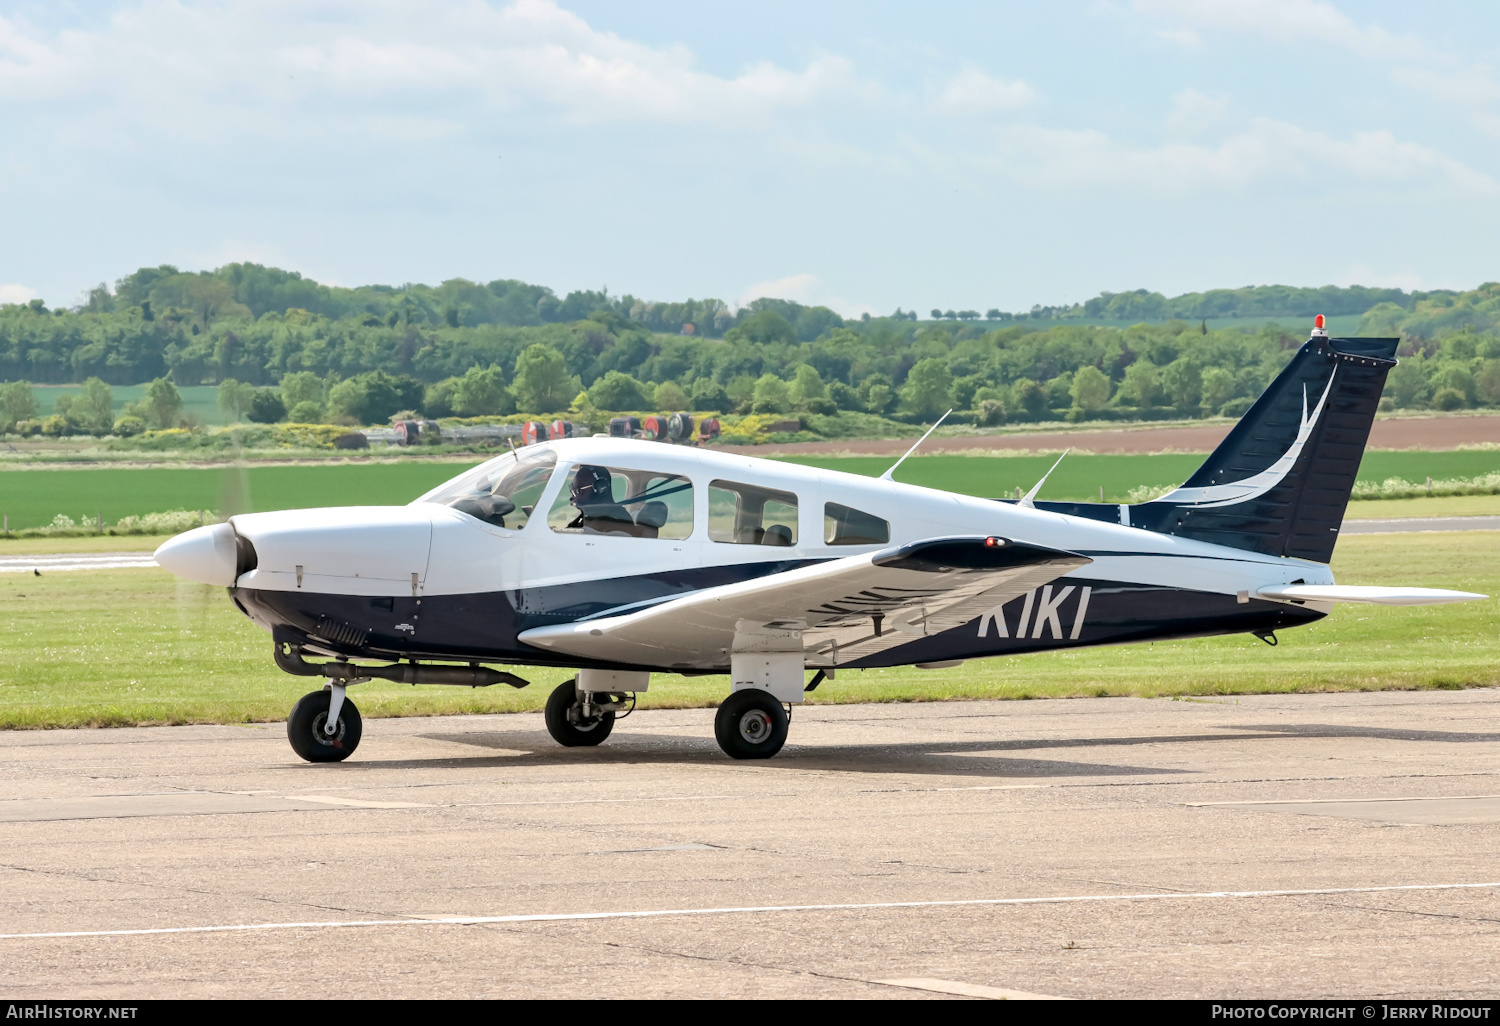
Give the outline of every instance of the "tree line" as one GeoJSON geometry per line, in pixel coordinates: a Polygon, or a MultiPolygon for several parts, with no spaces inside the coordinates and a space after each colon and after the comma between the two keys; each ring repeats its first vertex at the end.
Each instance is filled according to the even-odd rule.
{"type": "MultiPolygon", "coordinates": [[[[46,383],[85,382],[82,396],[62,402],[45,425],[15,385],[0,391],[0,430],[44,430],[50,433],[124,433],[182,423],[175,385],[216,384],[228,420],[373,424],[405,411],[429,417],[549,414],[580,406],[599,411],[697,410],[730,413],[863,412],[917,422],[952,407],[974,422],[1241,414],[1306,336],[1289,337],[1278,326],[1209,331],[1202,318],[1119,328],[1067,322],[1049,325],[974,316],[924,323],[908,313],[846,321],[824,308],[763,299],[719,321],[711,331],[688,333],[674,318],[723,306],[678,304],[661,331],[627,297],[575,292],[559,300],[548,290],[515,282],[334,289],[277,269],[241,264],[189,276],[168,268],[147,269],[93,293],[76,309],[49,312],[41,302],[0,307],[0,378],[46,383]],[[146,398],[111,423],[101,403],[110,385],[152,381],[146,398]],[[477,319],[481,305],[488,311],[521,310],[536,323],[516,324],[477,319]]],[[[1378,301],[1365,316],[1360,333],[1402,335],[1402,362],[1386,394],[1394,405],[1448,409],[1500,404],[1500,284],[1466,292],[1406,294],[1378,301]]],[[[1368,300],[1400,290],[1347,290],[1368,300]]]]}

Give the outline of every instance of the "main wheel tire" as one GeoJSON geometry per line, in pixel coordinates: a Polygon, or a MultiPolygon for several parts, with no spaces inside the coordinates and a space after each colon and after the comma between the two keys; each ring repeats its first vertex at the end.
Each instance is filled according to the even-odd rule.
{"type": "Polygon", "coordinates": [[[310,762],[339,762],[349,757],[356,750],[362,735],[362,719],[354,703],[346,698],[342,705],[335,733],[331,736],[325,733],[332,692],[324,690],[306,694],[295,704],[287,720],[288,737],[292,747],[299,756],[310,762]]]}
{"type": "Polygon", "coordinates": [[[766,759],[778,754],[787,739],[789,720],[783,705],[768,693],[754,689],[745,689],[734,692],[720,704],[715,719],[715,734],[721,749],[734,759],[766,759]]]}
{"type": "Polygon", "coordinates": [[[583,720],[576,690],[576,681],[570,680],[560,685],[550,694],[545,707],[545,720],[549,733],[560,744],[567,747],[595,746],[603,742],[612,731],[616,714],[612,711],[598,713],[592,720],[583,720]]]}

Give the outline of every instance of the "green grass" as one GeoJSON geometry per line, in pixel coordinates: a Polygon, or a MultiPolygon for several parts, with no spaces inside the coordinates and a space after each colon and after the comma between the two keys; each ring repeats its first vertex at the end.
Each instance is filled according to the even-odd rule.
{"type": "MultiPolygon", "coordinates": [[[[315,681],[285,676],[272,666],[269,638],[233,609],[222,590],[192,585],[152,570],[0,576],[0,728],[167,723],[276,721],[315,681]]],[[[1500,636],[1495,629],[1497,602],[1489,601],[1417,609],[1346,606],[1314,625],[1284,632],[1276,649],[1244,636],[1065,651],[973,662],[948,670],[899,669],[846,672],[811,696],[816,703],[1131,695],[1145,697],[1500,686],[1500,636]]],[[[1333,565],[1343,583],[1411,584],[1500,594],[1500,532],[1343,538],[1333,565]]],[[[370,683],[352,694],[367,717],[536,710],[566,671],[520,669],[534,684],[521,692],[502,686],[479,690],[370,683]]],[[[642,698],[642,707],[704,707],[716,704],[727,690],[724,677],[686,679],[662,674],[642,698]]]]}
{"type": "MultiPolygon", "coordinates": [[[[1203,454],[1079,454],[1066,456],[1038,495],[1041,499],[1098,501],[1101,485],[1105,501],[1124,502],[1131,489],[1144,485],[1171,485],[1183,482],[1205,460],[1203,454]]],[[[1057,460],[1056,455],[989,457],[985,456],[945,455],[915,456],[905,461],[895,475],[896,480],[965,494],[996,497],[1012,495],[1017,487],[1027,492],[1057,460]]],[[[1428,475],[1436,479],[1471,477],[1500,470],[1500,451],[1488,450],[1430,452],[1414,451],[1367,451],[1358,476],[1362,480],[1383,481],[1394,476],[1421,483],[1428,475]]],[[[787,457],[788,462],[878,477],[895,461],[889,457],[796,457],[787,457]]]]}
{"type": "MultiPolygon", "coordinates": [[[[108,524],[123,517],[173,509],[219,509],[230,507],[264,510],[334,505],[402,504],[480,461],[472,463],[419,461],[372,464],[329,463],[318,465],[251,467],[20,469],[0,470],[0,514],[6,514],[13,529],[43,526],[59,514],[91,522],[101,513],[108,524]],[[248,492],[248,503],[232,499],[235,491],[248,492]]],[[[1043,499],[1098,500],[1101,485],[1106,501],[1122,502],[1135,486],[1180,484],[1204,459],[1196,454],[1078,455],[1065,458],[1040,494],[1043,499]]],[[[1055,461],[1056,456],[1002,456],[929,455],[906,460],[895,479],[971,495],[998,497],[1029,489],[1055,461]]],[[[1500,470],[1500,450],[1439,452],[1375,451],[1367,453],[1359,475],[1366,480],[1470,477],[1500,470]]],[[[878,477],[893,461],[887,457],[795,457],[791,462],[878,477]]]]}
{"type": "MultiPolygon", "coordinates": [[[[184,403],[184,414],[195,418],[201,423],[207,425],[223,425],[225,421],[218,407],[218,386],[177,386],[184,403]]],[[[40,417],[51,414],[58,396],[64,394],[81,394],[82,385],[71,384],[67,385],[33,385],[32,389],[38,403],[40,417]]],[[[112,386],[112,394],[114,415],[118,418],[126,402],[139,401],[144,397],[148,384],[139,384],[130,386],[112,386]]]]}
{"type": "Polygon", "coordinates": [[[1346,519],[1500,515],[1500,495],[1465,495],[1425,498],[1351,501],[1346,512],[1346,519]]]}
{"type": "MultiPolygon", "coordinates": [[[[1500,495],[1481,495],[1395,500],[1376,500],[1352,502],[1345,516],[1350,519],[1405,517],[1423,517],[1500,515],[1500,495]]],[[[164,536],[132,535],[79,536],[62,535],[36,538],[0,538],[0,555],[94,552],[152,551],[161,544],[164,536]]]]}

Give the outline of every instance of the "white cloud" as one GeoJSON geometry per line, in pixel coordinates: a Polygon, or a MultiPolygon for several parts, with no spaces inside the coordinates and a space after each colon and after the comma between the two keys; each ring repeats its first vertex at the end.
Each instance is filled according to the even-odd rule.
{"type": "Polygon", "coordinates": [[[1163,29],[1158,31],[1156,35],[1186,47],[1195,48],[1202,45],[1202,40],[1198,33],[1190,29],[1181,28],[1177,29],[1163,29]]]}
{"type": "Polygon", "coordinates": [[[938,108],[953,114],[981,114],[1015,109],[1030,104],[1036,97],[1035,91],[1025,82],[1020,80],[1007,81],[994,78],[975,68],[968,68],[954,76],[937,99],[938,108]]]}
{"type": "Polygon", "coordinates": [[[1399,61],[1400,65],[1389,71],[1390,80],[1399,86],[1425,94],[1445,104],[1462,108],[1480,132],[1495,136],[1497,120],[1492,108],[1500,103],[1500,84],[1485,64],[1464,66],[1452,53],[1413,36],[1392,34],[1375,25],[1361,24],[1328,3],[1317,0],[1134,0],[1134,11],[1172,26],[1157,33],[1194,46],[1200,42],[1199,31],[1214,31],[1258,38],[1285,45],[1298,44],[1337,48],[1365,58],[1386,62],[1399,61]]]}
{"type": "Polygon", "coordinates": [[[821,279],[811,273],[799,273],[750,285],[742,291],[736,305],[742,307],[759,298],[770,298],[788,300],[811,306],[825,306],[845,317],[857,317],[865,313],[874,313],[874,308],[865,304],[853,303],[830,294],[821,279]]]}
{"type": "Polygon", "coordinates": [[[819,56],[797,70],[762,62],[733,77],[702,72],[686,47],[649,47],[597,29],[549,0],[519,0],[500,10],[478,0],[440,4],[406,0],[382,0],[332,9],[286,0],[230,0],[196,7],[168,0],[150,1],[122,9],[100,28],[47,34],[19,20],[0,17],[0,91],[10,105],[72,99],[96,104],[102,120],[124,119],[172,129],[180,136],[319,133],[354,121],[380,129],[380,117],[399,121],[434,100],[447,100],[456,120],[438,124],[438,133],[455,128],[475,106],[497,114],[533,113],[581,123],[692,122],[731,125],[811,103],[831,93],[868,94],[872,87],[857,80],[847,59],[819,56]],[[370,110],[372,100],[384,106],[378,115],[370,110]]]}
{"type": "Polygon", "coordinates": [[[1430,69],[1400,68],[1391,73],[1392,80],[1399,84],[1421,91],[1444,103],[1460,106],[1486,106],[1500,102],[1500,84],[1483,67],[1470,67],[1456,72],[1446,73],[1430,69]]]}
{"type": "Polygon", "coordinates": [[[1223,121],[1230,102],[1224,97],[1211,97],[1190,88],[1173,95],[1173,108],[1167,118],[1167,127],[1174,135],[1185,136],[1195,135],[1223,121]]]}
{"type": "Polygon", "coordinates": [[[1139,13],[1178,23],[1180,27],[1169,31],[1185,33],[1196,43],[1196,29],[1254,36],[1282,43],[1302,43],[1336,46],[1368,56],[1394,56],[1411,57],[1427,49],[1419,40],[1395,36],[1376,26],[1362,26],[1330,4],[1313,0],[1134,0],[1134,9],[1139,13]]]}
{"type": "Polygon", "coordinates": [[[1399,288],[1409,292],[1436,288],[1455,287],[1450,284],[1438,285],[1429,284],[1422,275],[1409,271],[1378,270],[1369,265],[1359,264],[1349,268],[1335,279],[1335,284],[1346,287],[1356,285],[1378,288],[1399,288]]]}
{"type": "Polygon", "coordinates": [[[1034,126],[1011,126],[998,130],[998,150],[980,162],[991,170],[1005,172],[1023,183],[1042,188],[1074,188],[1106,185],[1156,193],[1186,190],[1242,190],[1268,184],[1294,182],[1346,189],[1355,184],[1390,190],[1413,190],[1493,197],[1500,189],[1493,178],[1425,146],[1398,140],[1388,131],[1356,132],[1344,139],[1269,118],[1254,118],[1246,128],[1214,146],[1179,141],[1152,147],[1118,142],[1100,131],[1047,129],[1034,126]]]}
{"type": "Polygon", "coordinates": [[[0,284],[0,305],[13,304],[26,304],[39,295],[36,291],[24,285],[12,283],[8,284],[0,284]]]}

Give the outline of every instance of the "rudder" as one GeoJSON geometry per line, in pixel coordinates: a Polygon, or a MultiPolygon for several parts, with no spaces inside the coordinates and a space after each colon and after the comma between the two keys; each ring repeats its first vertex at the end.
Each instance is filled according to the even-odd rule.
{"type": "Polygon", "coordinates": [[[1331,557],[1381,395],[1399,340],[1391,338],[1333,338],[1314,334],[1197,471],[1181,487],[1156,500],[1128,508],[1130,526],[1272,555],[1301,558],[1327,563],[1331,557]]]}

